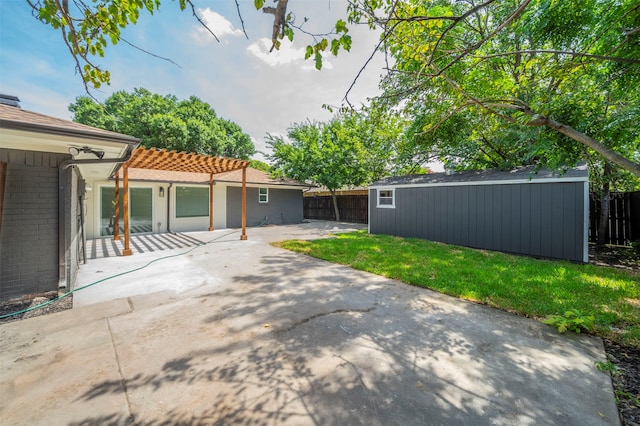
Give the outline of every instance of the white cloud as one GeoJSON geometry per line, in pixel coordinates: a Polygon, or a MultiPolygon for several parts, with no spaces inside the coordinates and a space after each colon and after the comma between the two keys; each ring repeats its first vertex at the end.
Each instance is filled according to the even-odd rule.
{"type": "MultiPolygon", "coordinates": [[[[243,30],[234,28],[233,24],[221,15],[208,8],[203,9],[198,9],[198,13],[202,20],[211,30],[215,34],[217,38],[221,40],[227,36],[233,37],[240,36],[244,36],[243,30]]],[[[192,33],[192,37],[199,42],[206,42],[214,39],[213,38],[206,28],[199,25],[195,32],[192,33]]]]}
{"type": "MultiPolygon", "coordinates": [[[[266,64],[272,67],[294,63],[303,63],[302,70],[309,70],[314,69],[314,61],[304,61],[305,52],[305,48],[296,48],[287,40],[283,40],[279,50],[274,49],[270,52],[272,41],[267,38],[261,38],[247,47],[247,51],[266,64]]],[[[326,59],[323,63],[323,68],[328,69],[332,69],[333,65],[326,59]]]]}

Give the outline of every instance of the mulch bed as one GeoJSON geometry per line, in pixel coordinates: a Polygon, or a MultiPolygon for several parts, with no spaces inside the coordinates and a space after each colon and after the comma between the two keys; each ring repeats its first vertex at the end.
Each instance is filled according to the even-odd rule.
{"type": "MultiPolygon", "coordinates": [[[[640,426],[640,348],[626,347],[604,339],[604,343],[607,359],[617,368],[612,375],[612,380],[618,409],[623,426],[640,426]]],[[[631,270],[640,271],[640,254],[629,248],[608,246],[603,248],[597,248],[590,245],[589,252],[590,263],[631,270]]],[[[0,319],[0,324],[52,313],[72,308],[72,296],[67,296],[41,308],[22,314],[0,319]]],[[[0,316],[19,311],[38,305],[57,296],[57,293],[25,297],[17,301],[0,303],[0,316]]]]}
{"type": "Polygon", "coordinates": [[[625,347],[604,339],[605,348],[608,360],[616,366],[616,371],[612,374],[612,378],[617,405],[623,425],[628,426],[640,426],[640,350],[635,348],[625,347]]]}
{"type": "MultiPolygon", "coordinates": [[[[604,339],[605,350],[608,360],[616,366],[616,371],[611,375],[618,409],[624,426],[640,426],[640,349],[624,346],[604,339]]],[[[632,248],[613,246],[598,247],[589,246],[589,263],[636,271],[640,274],[640,253],[632,248]]]]}
{"type": "MultiPolygon", "coordinates": [[[[33,308],[41,304],[58,297],[57,291],[48,293],[36,295],[28,295],[16,300],[0,303],[0,317],[9,314],[33,308]]],[[[73,296],[69,295],[53,302],[47,305],[27,312],[0,319],[0,324],[35,317],[65,310],[72,308],[73,302],[73,296]]]]}

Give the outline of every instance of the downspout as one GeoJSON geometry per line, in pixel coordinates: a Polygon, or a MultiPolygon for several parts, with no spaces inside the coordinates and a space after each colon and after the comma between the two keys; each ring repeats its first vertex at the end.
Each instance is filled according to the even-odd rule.
{"type": "Polygon", "coordinates": [[[167,190],[167,232],[171,234],[170,221],[170,198],[171,190],[173,183],[171,182],[168,187],[167,190]]]}
{"type": "Polygon", "coordinates": [[[60,164],[58,174],[58,188],[59,192],[58,197],[59,210],[58,214],[59,218],[58,222],[59,270],[59,288],[67,288],[66,278],[66,239],[65,226],[66,214],[65,194],[66,184],[65,180],[66,176],[66,170],[70,167],[77,165],[88,164],[92,164],[113,163],[119,165],[128,161],[131,157],[137,145],[129,145],[123,157],[102,159],[74,159],[66,160],[60,164]]]}
{"type": "Polygon", "coordinates": [[[4,195],[6,182],[7,162],[0,161],[0,233],[1,235],[2,223],[2,219],[4,199],[4,195]]]}

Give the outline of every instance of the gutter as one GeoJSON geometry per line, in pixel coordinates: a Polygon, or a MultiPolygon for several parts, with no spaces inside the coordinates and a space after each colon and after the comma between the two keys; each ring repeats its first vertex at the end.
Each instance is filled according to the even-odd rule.
{"type": "Polygon", "coordinates": [[[113,175],[120,165],[128,161],[131,157],[138,144],[129,144],[126,148],[125,154],[121,157],[115,158],[66,160],[60,164],[58,172],[58,203],[59,212],[58,235],[59,279],[58,288],[67,288],[66,263],[66,216],[65,193],[66,187],[65,182],[67,169],[76,165],[92,164],[115,163],[114,168],[111,174],[113,175]]]}
{"type": "Polygon", "coordinates": [[[134,137],[106,130],[102,131],[97,131],[89,126],[86,129],[81,127],[76,128],[70,127],[63,127],[52,125],[40,124],[4,119],[0,119],[0,127],[13,130],[42,133],[52,135],[70,137],[95,140],[105,142],[125,143],[135,147],[139,146],[139,140],[134,137]]]}

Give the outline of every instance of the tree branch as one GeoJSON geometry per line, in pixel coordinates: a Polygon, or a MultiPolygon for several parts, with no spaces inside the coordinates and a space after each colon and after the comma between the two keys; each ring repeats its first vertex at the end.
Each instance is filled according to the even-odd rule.
{"type": "Polygon", "coordinates": [[[132,43],[125,39],[121,38],[120,37],[120,41],[121,41],[133,48],[153,57],[166,61],[178,67],[179,68],[181,68],[181,66],[170,58],[163,57],[146,50],[132,43]]]}
{"type": "MultiPolygon", "coordinates": [[[[496,28],[484,38],[467,48],[450,62],[447,64],[434,75],[430,76],[433,78],[438,76],[454,65],[471,52],[471,51],[476,50],[486,42],[492,38],[519,16],[530,3],[533,0],[524,0],[513,13],[496,28]]],[[[437,45],[432,52],[432,59],[435,54],[437,45]]]]}
{"type": "Polygon", "coordinates": [[[246,31],[244,21],[241,13],[239,4],[238,0],[235,0],[236,7],[239,19],[240,19],[243,32],[248,41],[249,38],[248,35],[246,31]]]}
{"type": "Polygon", "coordinates": [[[262,9],[263,13],[270,14],[274,15],[274,21],[272,31],[272,46],[270,52],[275,48],[278,43],[278,39],[282,38],[286,25],[286,13],[288,0],[277,0],[277,4],[276,8],[270,7],[265,7],[262,9]]]}
{"type": "Polygon", "coordinates": [[[219,38],[218,38],[208,26],[200,17],[197,12],[196,9],[191,0],[186,0],[189,5],[190,5],[192,12],[193,15],[204,28],[214,37],[217,42],[220,42],[219,38]]]}
{"type": "Polygon", "coordinates": [[[583,57],[599,59],[625,63],[640,64],[640,59],[636,59],[615,57],[575,52],[554,50],[548,50],[542,49],[538,50],[534,49],[535,50],[523,50],[508,52],[497,53],[489,55],[469,55],[473,58],[483,59],[483,60],[492,58],[524,54],[543,54],[566,55],[578,57],[583,57]]]}
{"type": "Polygon", "coordinates": [[[620,155],[602,143],[570,126],[558,122],[550,118],[534,114],[532,111],[524,111],[533,118],[525,125],[534,126],[546,126],[592,149],[601,155],[607,160],[627,170],[635,175],[640,177],[640,164],[634,162],[620,155]]]}

